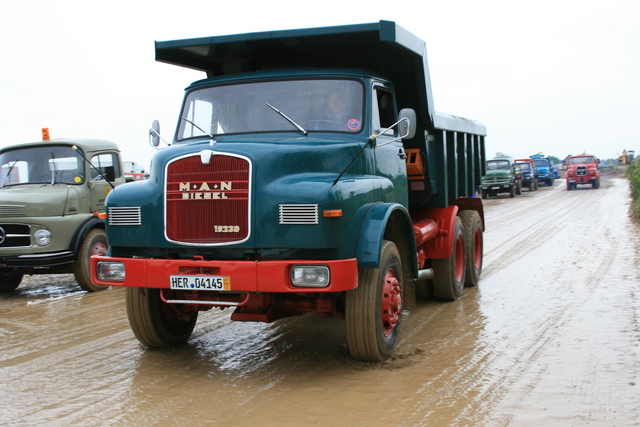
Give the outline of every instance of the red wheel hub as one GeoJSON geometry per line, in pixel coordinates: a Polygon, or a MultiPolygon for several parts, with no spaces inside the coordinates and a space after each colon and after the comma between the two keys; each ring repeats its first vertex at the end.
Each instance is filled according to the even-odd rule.
{"type": "Polygon", "coordinates": [[[402,307],[401,286],[393,269],[389,269],[385,276],[383,284],[381,302],[381,319],[383,332],[385,336],[389,336],[397,325],[400,319],[402,307]]]}
{"type": "Polygon", "coordinates": [[[101,242],[97,242],[91,247],[90,251],[90,255],[94,255],[105,256],[108,254],[108,247],[105,243],[101,242]]]}
{"type": "Polygon", "coordinates": [[[483,237],[480,229],[477,229],[475,235],[473,260],[475,269],[479,269],[480,268],[482,260],[483,244],[482,239],[483,237]]]}
{"type": "Polygon", "coordinates": [[[464,270],[464,241],[462,236],[458,236],[456,243],[455,252],[455,278],[457,282],[461,282],[463,276],[464,270]]]}

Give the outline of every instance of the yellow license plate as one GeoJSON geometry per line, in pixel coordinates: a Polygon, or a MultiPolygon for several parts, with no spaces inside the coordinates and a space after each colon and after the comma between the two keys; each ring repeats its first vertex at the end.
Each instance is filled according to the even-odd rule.
{"type": "Polygon", "coordinates": [[[231,291],[230,277],[226,276],[204,276],[182,275],[172,275],[170,278],[170,288],[177,290],[192,290],[215,291],[231,291]]]}

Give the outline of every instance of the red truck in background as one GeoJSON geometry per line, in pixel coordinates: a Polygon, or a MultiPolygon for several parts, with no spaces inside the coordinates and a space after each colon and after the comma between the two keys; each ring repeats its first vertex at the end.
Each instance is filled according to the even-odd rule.
{"type": "Polygon", "coordinates": [[[566,161],[567,170],[566,171],[566,180],[567,190],[576,189],[578,184],[591,184],[592,188],[599,188],[600,182],[599,160],[596,156],[584,154],[582,155],[570,156],[566,161]]]}

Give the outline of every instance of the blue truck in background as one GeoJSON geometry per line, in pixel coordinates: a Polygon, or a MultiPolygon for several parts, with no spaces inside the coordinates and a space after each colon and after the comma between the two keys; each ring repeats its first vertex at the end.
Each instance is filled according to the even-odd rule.
{"type": "Polygon", "coordinates": [[[553,168],[553,164],[552,160],[548,157],[541,154],[536,154],[529,157],[534,160],[534,166],[537,172],[538,178],[538,182],[543,182],[549,186],[553,186],[554,181],[555,177],[553,168]]]}

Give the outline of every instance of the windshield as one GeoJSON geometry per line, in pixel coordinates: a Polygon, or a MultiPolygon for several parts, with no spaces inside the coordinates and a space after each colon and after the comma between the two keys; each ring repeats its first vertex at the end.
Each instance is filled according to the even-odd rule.
{"type": "Polygon", "coordinates": [[[491,161],[487,162],[487,170],[510,169],[510,166],[509,161],[505,160],[501,160],[497,161],[491,161]]]}
{"type": "Polygon", "coordinates": [[[6,151],[0,154],[0,187],[11,185],[33,183],[50,183],[81,184],[84,180],[83,162],[79,154],[69,146],[39,146],[6,151]]]}
{"type": "Polygon", "coordinates": [[[593,163],[595,159],[591,156],[584,156],[582,157],[574,157],[569,159],[569,163],[574,164],[593,163]]]}
{"type": "Polygon", "coordinates": [[[543,160],[535,160],[534,162],[535,166],[540,167],[547,167],[548,165],[547,161],[543,160]]]}
{"type": "Polygon", "coordinates": [[[517,163],[517,164],[523,172],[524,171],[529,171],[530,169],[530,164],[528,163],[517,163]]]}
{"type": "Polygon", "coordinates": [[[238,133],[273,132],[302,132],[296,125],[308,132],[320,131],[357,133],[362,130],[363,103],[364,93],[362,84],[352,80],[292,80],[284,81],[249,83],[212,87],[194,90],[187,95],[182,111],[176,139],[178,141],[205,135],[216,135],[238,133]]]}

